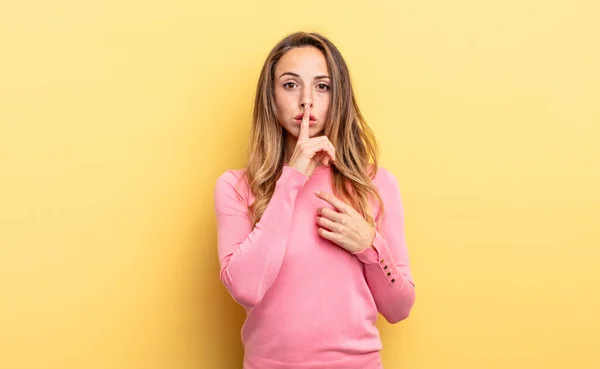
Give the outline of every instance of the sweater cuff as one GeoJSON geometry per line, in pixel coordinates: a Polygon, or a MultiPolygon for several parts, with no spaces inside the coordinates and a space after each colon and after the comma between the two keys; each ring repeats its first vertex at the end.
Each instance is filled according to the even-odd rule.
{"type": "Polygon", "coordinates": [[[357,258],[367,266],[378,267],[384,275],[390,284],[395,284],[401,276],[388,248],[387,243],[381,234],[375,229],[375,237],[373,241],[373,248],[368,248],[360,252],[353,253],[357,258]]]}
{"type": "Polygon", "coordinates": [[[304,186],[309,179],[309,177],[303,173],[302,173],[294,168],[286,165],[282,169],[282,176],[284,176],[289,177],[292,182],[293,183],[300,187],[304,186]]]}

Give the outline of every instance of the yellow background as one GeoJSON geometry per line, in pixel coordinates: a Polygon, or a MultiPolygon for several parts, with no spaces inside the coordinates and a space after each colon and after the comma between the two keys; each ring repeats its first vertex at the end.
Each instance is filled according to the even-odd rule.
{"type": "Polygon", "coordinates": [[[0,369],[64,369],[241,368],[242,350],[238,335],[244,315],[219,282],[213,198],[215,179],[228,168],[240,168],[244,164],[254,91],[260,68],[271,47],[285,34],[298,30],[320,31],[336,43],[349,63],[360,103],[382,146],[382,164],[398,177],[405,204],[407,237],[417,289],[417,301],[410,319],[392,326],[380,318],[385,368],[599,368],[600,361],[595,353],[600,342],[600,146],[600,3],[596,1],[380,1],[224,2],[115,0],[109,1],[77,1],[3,0],[0,11],[0,369]]]}

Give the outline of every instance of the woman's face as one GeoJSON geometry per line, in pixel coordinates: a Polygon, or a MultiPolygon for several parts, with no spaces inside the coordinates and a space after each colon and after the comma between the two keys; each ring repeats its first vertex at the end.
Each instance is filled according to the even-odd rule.
{"type": "Polygon", "coordinates": [[[279,123],[295,140],[299,136],[301,119],[305,105],[309,105],[311,117],[309,128],[309,136],[314,136],[324,131],[327,118],[330,99],[330,78],[325,57],[317,48],[311,46],[294,48],[290,50],[281,57],[275,68],[274,81],[274,91],[279,123]]]}

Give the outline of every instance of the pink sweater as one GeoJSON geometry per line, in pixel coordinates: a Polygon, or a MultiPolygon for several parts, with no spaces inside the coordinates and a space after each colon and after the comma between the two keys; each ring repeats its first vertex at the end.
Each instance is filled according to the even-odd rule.
{"type": "MultiPolygon", "coordinates": [[[[376,323],[378,311],[392,324],[408,317],[415,300],[415,290],[405,241],[402,204],[397,180],[390,172],[380,166],[374,181],[379,190],[385,205],[384,217],[375,237],[372,248],[353,254],[318,234],[317,211],[319,207],[334,207],[314,195],[316,190],[333,193],[330,183],[331,168],[319,165],[310,178],[286,164],[276,184],[274,193],[259,222],[253,227],[247,213],[247,205],[254,201],[246,180],[238,182],[245,169],[228,170],[218,178],[214,192],[218,234],[218,255],[220,263],[220,278],[235,301],[244,307],[247,316],[240,335],[244,346],[244,369],[369,369],[382,368],[379,352],[382,346],[376,323]]],[[[379,211],[376,202],[372,202],[373,208],[379,211]]]]}

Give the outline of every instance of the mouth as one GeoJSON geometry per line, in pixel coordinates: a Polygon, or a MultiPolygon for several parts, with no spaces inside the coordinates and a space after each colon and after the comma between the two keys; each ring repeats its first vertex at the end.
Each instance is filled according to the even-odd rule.
{"type": "MultiPolygon", "coordinates": [[[[313,126],[316,125],[317,121],[317,120],[310,119],[309,122],[309,126],[313,126]]],[[[301,125],[302,122],[302,118],[295,118],[294,121],[296,124],[301,125]]]]}
{"type": "MultiPolygon", "coordinates": [[[[300,114],[298,115],[293,119],[298,120],[302,120],[303,116],[303,114],[300,114]]],[[[310,121],[315,121],[317,120],[315,116],[311,114],[310,117],[310,121]]]]}

